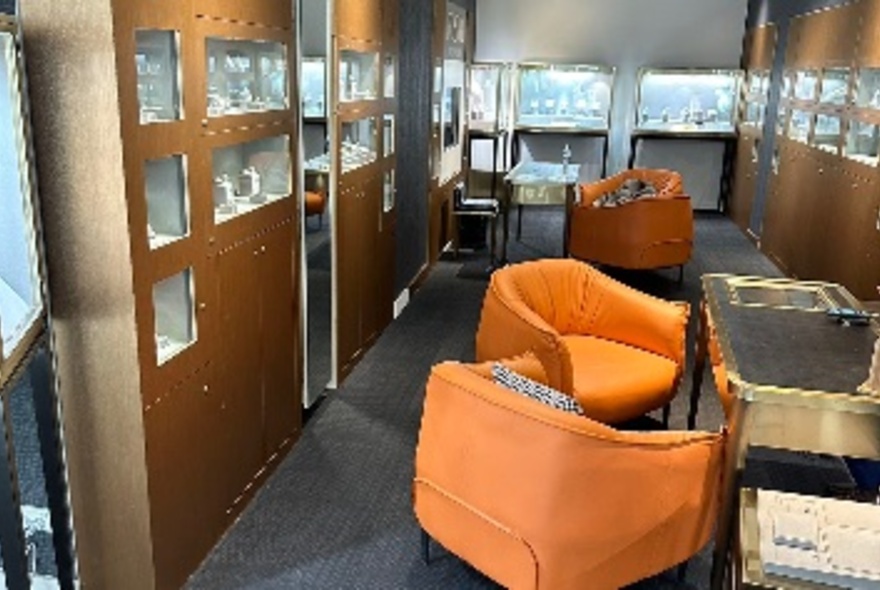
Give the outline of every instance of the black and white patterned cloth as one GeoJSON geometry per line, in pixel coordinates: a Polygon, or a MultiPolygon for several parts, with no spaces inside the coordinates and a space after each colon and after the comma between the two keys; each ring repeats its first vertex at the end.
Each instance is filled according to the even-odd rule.
{"type": "Polygon", "coordinates": [[[499,363],[494,363],[492,367],[492,374],[495,384],[528,397],[556,409],[581,416],[585,413],[582,408],[574,398],[546,385],[535,381],[517,373],[499,363]]]}

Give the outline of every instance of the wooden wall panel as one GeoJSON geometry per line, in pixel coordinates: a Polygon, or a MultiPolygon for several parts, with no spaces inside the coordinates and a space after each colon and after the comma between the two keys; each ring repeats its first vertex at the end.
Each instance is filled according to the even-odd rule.
{"type": "Polygon", "coordinates": [[[736,163],[734,171],[733,192],[729,206],[730,216],[743,232],[748,232],[750,227],[752,208],[757,187],[758,160],[759,146],[759,133],[741,130],[737,143],[736,163]]]}
{"type": "Polygon", "coordinates": [[[383,21],[382,0],[335,0],[334,7],[335,34],[348,39],[380,43],[382,42],[383,28],[383,21]]]}
{"type": "Polygon", "coordinates": [[[856,60],[859,65],[870,67],[880,67],[880,0],[861,0],[861,26],[858,35],[858,40],[856,54],[856,60]]]}
{"type": "Polygon", "coordinates": [[[799,67],[814,68],[842,66],[849,66],[854,55],[860,20],[860,4],[852,3],[837,7],[831,8],[811,13],[797,19],[801,23],[797,43],[796,63],[799,67]]]}

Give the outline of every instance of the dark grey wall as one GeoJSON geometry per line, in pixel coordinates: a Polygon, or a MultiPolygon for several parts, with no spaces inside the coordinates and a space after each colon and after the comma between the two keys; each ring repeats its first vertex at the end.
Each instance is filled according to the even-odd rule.
{"type": "Polygon", "coordinates": [[[16,0],[0,0],[0,13],[11,14],[15,14],[16,4],[16,0]]]}
{"type": "Polygon", "coordinates": [[[395,293],[400,293],[418,275],[427,258],[428,205],[429,175],[428,167],[430,126],[430,106],[432,82],[432,50],[433,0],[400,0],[399,26],[400,30],[399,99],[397,157],[397,185],[398,193],[396,239],[397,243],[395,293]]]}
{"type": "MultiPolygon", "coordinates": [[[[777,41],[773,69],[771,76],[771,87],[763,135],[755,200],[753,206],[750,227],[754,235],[761,236],[764,213],[770,179],[772,159],[775,148],[777,116],[790,22],[794,17],[825,8],[835,7],[847,3],[848,0],[799,0],[795,3],[791,0],[750,0],[747,21],[747,29],[770,23],[777,26],[777,41]]],[[[839,42],[855,42],[843,39],[839,42]]]]}

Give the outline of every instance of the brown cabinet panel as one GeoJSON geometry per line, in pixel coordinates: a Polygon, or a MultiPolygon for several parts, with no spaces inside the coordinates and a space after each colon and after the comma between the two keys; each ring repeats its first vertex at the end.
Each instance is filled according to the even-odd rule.
{"type": "Polygon", "coordinates": [[[360,348],[361,342],[360,310],[361,290],[361,266],[360,251],[363,231],[361,213],[362,207],[363,191],[352,188],[340,194],[337,207],[338,217],[336,229],[338,246],[336,250],[338,273],[337,296],[338,364],[341,370],[354,359],[360,348]]]}
{"type": "Polygon", "coordinates": [[[221,253],[215,259],[215,268],[219,322],[215,343],[217,363],[214,368],[225,410],[224,431],[217,442],[228,454],[228,465],[223,486],[228,507],[239,496],[263,465],[262,399],[260,354],[261,346],[260,319],[260,270],[258,264],[259,245],[255,241],[249,241],[221,253]]]}
{"type": "Polygon", "coordinates": [[[753,203],[757,184],[758,158],[759,140],[754,134],[741,133],[737,143],[736,165],[733,182],[733,197],[730,203],[730,216],[744,232],[749,231],[753,203]]]}
{"type": "Polygon", "coordinates": [[[856,53],[856,60],[859,66],[880,67],[880,0],[862,0],[859,4],[861,8],[861,25],[858,36],[858,41],[856,53]]]}
{"type": "Polygon", "coordinates": [[[205,368],[149,408],[144,415],[146,452],[151,510],[151,526],[154,543],[153,557],[157,574],[157,588],[181,587],[188,576],[206,556],[225,528],[224,518],[225,506],[218,480],[226,460],[211,450],[219,430],[220,404],[212,389],[211,371],[205,368]]]}
{"type": "Polygon", "coordinates": [[[800,22],[795,61],[798,67],[815,68],[832,66],[849,66],[855,53],[855,43],[844,41],[857,39],[860,17],[859,7],[857,3],[813,12],[798,19],[800,22]]]}
{"type": "Polygon", "coordinates": [[[287,223],[269,233],[261,246],[261,321],[263,350],[265,455],[267,460],[289,438],[301,428],[301,404],[298,396],[299,356],[300,349],[296,332],[297,306],[294,265],[294,231],[292,223],[287,223]]]}
{"type": "Polygon", "coordinates": [[[291,0],[254,1],[228,0],[189,0],[193,4],[195,16],[205,16],[263,25],[269,27],[291,29],[294,21],[294,10],[291,0]]]}
{"type": "Polygon", "coordinates": [[[347,0],[335,2],[335,34],[348,39],[372,42],[381,42],[383,33],[382,0],[347,0]]]}

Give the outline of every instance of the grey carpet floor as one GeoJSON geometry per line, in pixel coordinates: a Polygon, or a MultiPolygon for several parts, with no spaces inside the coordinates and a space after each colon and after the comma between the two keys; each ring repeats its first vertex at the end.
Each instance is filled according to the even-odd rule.
{"type": "MultiPolygon", "coordinates": [[[[411,482],[425,380],[432,365],[447,359],[472,360],[474,336],[486,283],[478,272],[462,273],[466,267],[482,268],[489,261],[485,252],[467,259],[440,262],[399,319],[389,327],[339,390],[331,394],[307,425],[300,441],[187,585],[191,589],[493,589],[498,587],[461,561],[435,545],[433,562],[425,566],[420,557],[419,529],[411,509],[411,482]]],[[[697,219],[695,256],[679,286],[676,271],[614,274],[621,280],[662,297],[699,302],[701,274],[708,271],[779,276],[777,271],[727,219],[717,216],[701,216],[697,219]]],[[[522,240],[510,242],[511,261],[561,255],[562,211],[550,208],[526,211],[522,240]]],[[[708,587],[709,550],[692,559],[685,582],[679,582],[671,571],[631,586],[630,590],[702,589],[708,587]]],[[[721,424],[722,413],[708,378],[698,418],[698,428],[716,429],[721,424]]],[[[673,407],[672,428],[684,428],[690,379],[690,370],[673,407]]]]}

